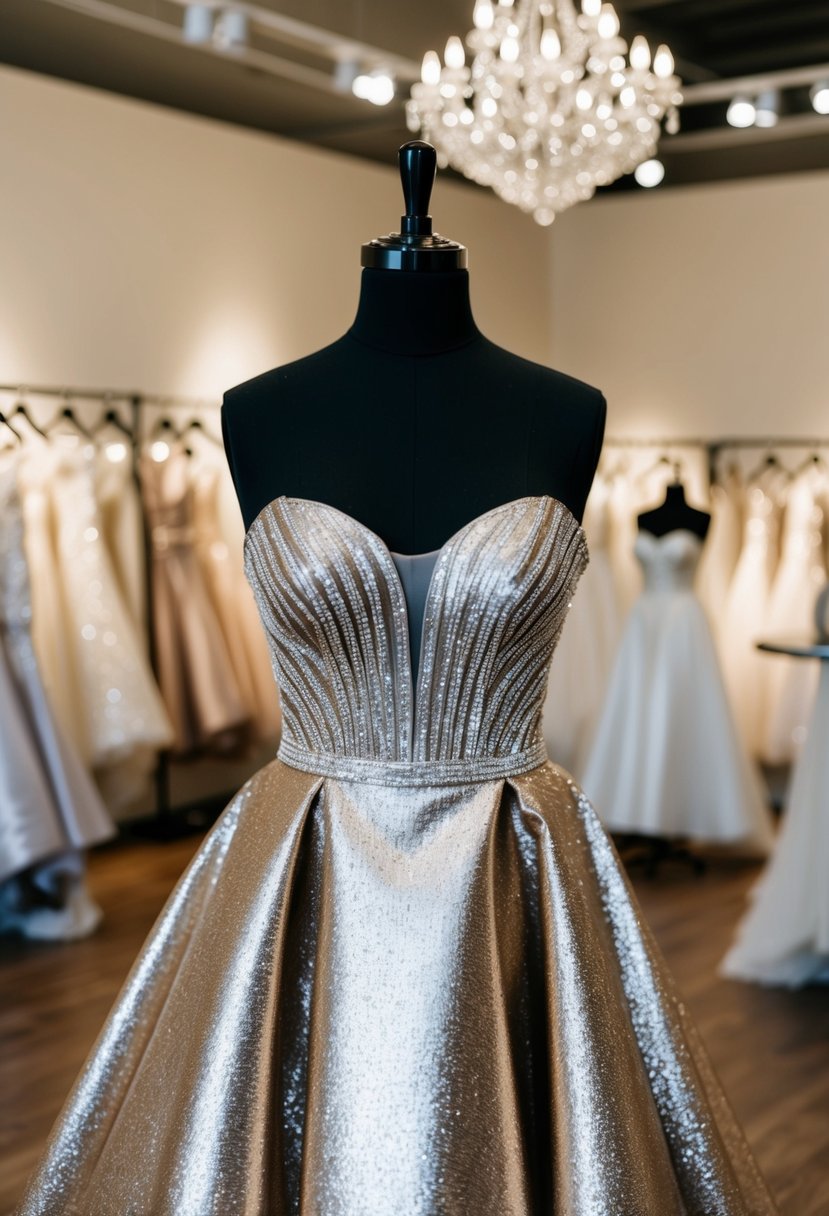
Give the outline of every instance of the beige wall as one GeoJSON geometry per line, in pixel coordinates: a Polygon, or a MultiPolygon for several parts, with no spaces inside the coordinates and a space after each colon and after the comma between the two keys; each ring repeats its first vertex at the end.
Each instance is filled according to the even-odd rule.
{"type": "MultiPolygon", "coordinates": [[[[353,318],[359,285],[359,248],[363,241],[397,227],[402,200],[392,147],[389,169],[17,70],[0,67],[0,161],[3,177],[0,205],[0,381],[136,388],[153,392],[216,396],[226,387],[276,364],[306,354],[340,335],[353,318]]],[[[488,195],[451,183],[437,184],[432,209],[438,230],[469,245],[474,307],[481,327],[495,340],[531,358],[549,360],[550,238],[527,218],[488,195]]]]}
{"type": "Polygon", "coordinates": [[[561,368],[601,386],[610,401],[609,433],[669,435],[782,434],[829,436],[829,172],[632,194],[601,199],[560,216],[554,227],[554,357],[561,368]]]}

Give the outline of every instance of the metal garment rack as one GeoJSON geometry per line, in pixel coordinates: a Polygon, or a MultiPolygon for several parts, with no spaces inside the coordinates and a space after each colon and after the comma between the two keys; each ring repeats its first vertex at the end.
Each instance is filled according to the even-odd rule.
{"type": "Polygon", "coordinates": [[[721,438],[685,437],[606,437],[602,448],[619,449],[664,449],[689,448],[706,452],[709,480],[711,484],[716,483],[719,458],[724,452],[743,450],[766,450],[771,454],[777,449],[791,449],[822,450],[829,449],[829,437],[797,436],[764,435],[727,436],[721,438]]]}

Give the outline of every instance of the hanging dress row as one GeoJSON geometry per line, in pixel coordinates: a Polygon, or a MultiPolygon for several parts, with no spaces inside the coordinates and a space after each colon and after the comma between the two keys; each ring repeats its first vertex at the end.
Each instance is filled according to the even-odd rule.
{"type": "Polygon", "coordinates": [[[70,737],[63,731],[47,697],[32,638],[32,604],[19,487],[21,456],[18,450],[0,452],[0,717],[4,726],[0,734],[0,932],[16,931],[35,939],[68,939],[85,936],[97,926],[101,913],[88,894],[84,880],[84,850],[113,836],[115,829],[70,737]]]}
{"type": "Polygon", "coordinates": [[[185,755],[202,751],[235,752],[251,743],[279,737],[279,709],[266,642],[242,565],[242,536],[232,536],[239,510],[233,502],[231,511],[223,501],[229,481],[223,451],[197,431],[171,444],[152,442],[141,453],[138,467],[151,544],[152,604],[158,674],[163,697],[173,723],[175,752],[185,755]]]}

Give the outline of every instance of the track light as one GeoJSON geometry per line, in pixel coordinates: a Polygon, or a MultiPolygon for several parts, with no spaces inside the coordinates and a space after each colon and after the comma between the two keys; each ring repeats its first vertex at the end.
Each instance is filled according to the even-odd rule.
{"type": "Polygon", "coordinates": [[[655,157],[640,163],[634,171],[634,177],[638,185],[645,188],[652,188],[658,186],[664,180],[665,170],[663,163],[655,157]]]}
{"type": "Polygon", "coordinates": [[[755,109],[755,126],[762,128],[770,128],[776,125],[779,115],[779,92],[775,89],[765,90],[757,97],[755,109]]]}
{"type": "Polygon", "coordinates": [[[213,24],[214,12],[212,7],[207,4],[192,3],[187,5],[184,13],[182,34],[184,41],[192,45],[201,45],[211,42],[213,35],[213,24]]]}
{"type": "Polygon", "coordinates": [[[392,77],[386,72],[382,70],[376,70],[371,73],[358,75],[353,81],[352,90],[355,96],[379,106],[387,105],[393,98],[395,94],[395,83],[392,77]]]}
{"type": "Polygon", "coordinates": [[[818,82],[813,85],[810,91],[810,97],[813,108],[819,114],[824,115],[829,114],[829,80],[824,80],[818,82]]]}
{"type": "Polygon", "coordinates": [[[754,102],[746,96],[737,96],[731,100],[726,115],[728,123],[735,128],[748,128],[755,124],[756,116],[756,108],[754,102]]]}

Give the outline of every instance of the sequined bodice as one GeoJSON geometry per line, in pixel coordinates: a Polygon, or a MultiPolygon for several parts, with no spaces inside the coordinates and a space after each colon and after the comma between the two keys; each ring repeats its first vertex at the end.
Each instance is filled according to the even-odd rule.
{"type": "Polygon", "coordinates": [[[643,570],[646,593],[687,591],[693,588],[694,579],[702,548],[700,539],[693,533],[684,529],[678,529],[657,537],[645,531],[638,532],[634,552],[643,570]]]}
{"type": "Polygon", "coordinates": [[[268,637],[283,707],[283,755],[308,754],[403,765],[489,762],[494,772],[500,760],[526,755],[544,759],[539,726],[550,660],[578,577],[588,561],[584,534],[567,507],[549,497],[522,498],[493,509],[460,529],[439,551],[428,589],[416,679],[411,668],[405,595],[390,552],[381,539],[362,524],[328,505],[282,496],[263,509],[248,531],[245,544],[246,568],[268,637]]]}

